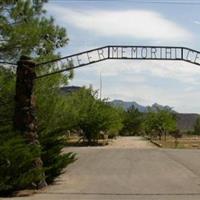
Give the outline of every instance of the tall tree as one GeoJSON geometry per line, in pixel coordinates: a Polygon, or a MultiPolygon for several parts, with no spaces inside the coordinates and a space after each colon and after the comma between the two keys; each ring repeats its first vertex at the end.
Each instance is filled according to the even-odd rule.
{"type": "MultiPolygon", "coordinates": [[[[44,8],[45,0],[0,0],[0,62],[3,64],[0,64],[0,143],[4,149],[1,149],[1,158],[5,158],[0,162],[2,172],[5,166],[8,172],[12,171],[11,167],[15,164],[18,168],[17,158],[23,159],[22,156],[26,149],[23,139],[18,133],[12,130],[12,125],[15,89],[15,67],[6,64],[1,62],[9,62],[16,63],[19,59],[21,55],[26,55],[32,57],[35,62],[41,62],[57,58],[61,55],[56,51],[67,44],[68,40],[65,29],[55,24],[54,19],[46,16],[44,8]],[[4,164],[8,162],[13,164],[12,166],[4,164]],[[13,142],[15,137],[20,139],[13,142]],[[8,151],[8,146],[13,149],[8,151]],[[16,151],[16,156],[11,155],[16,151]]],[[[67,74],[58,74],[48,78],[37,80],[35,90],[36,95],[38,99],[37,103],[37,107],[39,126],[39,137],[41,144],[41,148],[31,151],[29,155],[31,157],[31,152],[38,152],[32,154],[33,157],[37,155],[42,155],[43,160],[46,172],[47,180],[51,181],[61,172],[62,168],[75,159],[73,154],[61,155],[64,140],[61,139],[64,133],[63,129],[58,132],[56,125],[57,120],[52,119],[56,111],[62,115],[62,108],[56,105],[61,103],[58,97],[58,89],[61,84],[67,84],[68,80],[73,77],[71,72],[67,74]],[[51,116],[51,120],[49,120],[48,116],[51,116]],[[54,120],[54,126],[51,125],[54,120]],[[51,146],[51,153],[49,150],[51,146]]],[[[32,170],[24,169],[13,176],[9,173],[6,179],[3,173],[0,173],[0,180],[5,180],[4,184],[0,186],[0,191],[10,191],[30,186],[37,185],[40,175],[37,176],[27,175],[32,170]],[[14,177],[18,177],[18,180],[14,180],[14,177]],[[33,177],[27,181],[27,177],[33,177]]],[[[51,64],[36,69],[38,74],[54,70],[61,67],[57,65],[51,64]]],[[[26,161],[23,167],[28,167],[32,158],[26,161]]]]}
{"type": "Polygon", "coordinates": [[[66,113],[71,113],[71,119],[75,122],[73,128],[75,128],[82,129],[84,133],[85,138],[87,139],[89,144],[90,144],[94,141],[98,140],[99,135],[101,130],[102,131],[107,132],[108,135],[112,135],[116,134],[117,135],[119,131],[122,127],[122,118],[120,114],[122,114],[115,108],[114,108],[109,104],[105,101],[101,101],[101,100],[97,98],[97,92],[92,90],[91,88],[87,89],[83,88],[78,91],[73,93],[73,94],[68,96],[67,101],[69,104],[68,108],[71,109],[66,113]]]}

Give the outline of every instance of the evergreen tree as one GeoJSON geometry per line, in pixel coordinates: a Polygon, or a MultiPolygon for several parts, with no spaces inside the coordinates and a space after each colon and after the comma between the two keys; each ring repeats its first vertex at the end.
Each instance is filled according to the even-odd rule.
{"type": "MultiPolygon", "coordinates": [[[[30,166],[31,160],[39,156],[42,156],[46,172],[47,181],[52,181],[56,176],[60,174],[63,168],[69,163],[74,161],[74,154],[71,153],[63,155],[61,153],[64,141],[63,136],[65,126],[59,129],[58,114],[62,116],[62,107],[58,106],[64,102],[58,99],[58,91],[61,84],[67,84],[68,80],[72,77],[72,73],[66,74],[58,74],[47,78],[41,79],[36,81],[35,92],[37,99],[37,109],[39,125],[39,138],[41,145],[41,149],[35,149],[34,151],[24,144],[23,139],[17,139],[20,135],[12,130],[12,124],[14,107],[15,85],[15,67],[5,64],[0,64],[0,135],[1,155],[4,160],[0,162],[0,170],[8,173],[0,173],[0,193],[4,193],[8,191],[29,187],[37,184],[44,170],[42,169],[34,173],[34,177],[30,166]],[[12,164],[10,171],[4,163],[5,161],[12,164]],[[21,169],[18,160],[23,164],[21,169]],[[15,169],[15,173],[11,171],[15,169]],[[18,149],[16,152],[14,149],[18,149]]],[[[53,17],[46,17],[44,7],[45,0],[0,0],[0,62],[11,62],[16,63],[21,55],[31,56],[37,62],[41,62],[57,58],[61,55],[55,50],[67,44],[68,40],[65,29],[55,24],[53,17]]],[[[51,64],[47,66],[43,66],[36,70],[38,74],[55,70],[61,66],[51,64]]]]}

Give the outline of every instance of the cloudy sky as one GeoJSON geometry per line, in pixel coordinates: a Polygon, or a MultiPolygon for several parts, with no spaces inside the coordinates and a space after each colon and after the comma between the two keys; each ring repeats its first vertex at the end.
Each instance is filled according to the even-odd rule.
{"type": "MultiPolygon", "coordinates": [[[[60,51],[64,56],[99,47],[109,45],[160,45],[183,46],[195,49],[200,51],[200,17],[199,13],[200,5],[200,1],[190,0],[156,0],[163,3],[154,3],[157,1],[145,0],[140,1],[134,0],[90,0],[50,0],[45,7],[49,14],[53,16],[58,24],[66,28],[70,40],[68,45],[60,51]],[[168,2],[186,2],[182,4],[168,2]]],[[[150,105],[156,102],[163,105],[169,105],[179,112],[189,112],[200,113],[200,67],[181,61],[160,61],[114,60],[108,60],[75,70],[75,76],[70,85],[88,86],[92,84],[94,89],[99,89],[100,83],[100,74],[102,74],[103,90],[103,97],[111,99],[120,99],[128,101],[135,101],[143,105],[150,105]]]]}

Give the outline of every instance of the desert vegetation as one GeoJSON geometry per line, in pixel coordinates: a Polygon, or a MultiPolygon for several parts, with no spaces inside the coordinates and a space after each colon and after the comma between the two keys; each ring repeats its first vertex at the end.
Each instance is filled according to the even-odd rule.
{"type": "MultiPolygon", "coordinates": [[[[26,55],[32,57],[35,62],[40,62],[60,57],[56,50],[66,45],[68,41],[68,38],[65,29],[55,24],[54,19],[46,16],[43,6],[46,1],[0,1],[0,17],[1,25],[0,36],[1,40],[0,45],[0,57],[1,61],[0,72],[0,195],[7,195],[17,190],[27,188],[37,188],[41,186],[41,181],[45,178],[47,183],[50,183],[61,173],[62,169],[75,160],[75,153],[60,154],[66,142],[63,136],[70,123],[64,123],[60,127],[63,117],[62,116],[64,112],[62,108],[63,99],[58,96],[60,84],[67,84],[72,77],[72,72],[64,75],[60,73],[49,78],[37,80],[34,93],[37,99],[38,134],[40,145],[27,145],[27,142],[22,134],[13,128],[13,119],[15,102],[14,99],[15,95],[16,67],[5,63],[17,63],[21,55],[26,55]],[[33,161],[39,157],[42,157],[43,167],[39,168],[34,168],[33,161]]],[[[39,69],[39,74],[43,71],[49,72],[49,67],[39,69]]],[[[56,66],[51,66],[52,68],[56,69],[56,66]]]]}
{"type": "MultiPolygon", "coordinates": [[[[0,5],[1,25],[0,38],[1,36],[0,51],[1,58],[0,75],[0,195],[8,195],[17,190],[31,188],[36,189],[41,187],[41,181],[45,180],[48,184],[53,182],[56,177],[62,173],[63,168],[76,160],[76,154],[71,152],[63,154],[62,151],[63,147],[67,146],[67,133],[73,130],[77,131],[81,130],[83,138],[90,145],[99,141],[100,132],[110,137],[114,137],[122,127],[121,110],[114,108],[105,100],[100,100],[97,95],[97,92],[92,90],[92,88],[83,88],[76,92],[66,95],[61,93],[60,86],[68,84],[69,80],[73,78],[73,71],[63,74],[62,73],[41,79],[39,79],[35,82],[34,93],[36,97],[38,131],[37,129],[39,145],[31,145],[20,131],[15,130],[13,126],[13,120],[15,104],[15,94],[16,68],[6,63],[17,63],[21,55],[30,56],[37,63],[61,57],[57,50],[68,44],[68,39],[65,28],[56,25],[52,17],[47,17],[43,6],[47,1],[1,1],[0,5]],[[43,166],[35,169],[34,162],[37,158],[41,158],[43,166]]],[[[42,67],[38,69],[37,74],[46,73],[57,69],[57,65],[52,64],[46,67],[42,67]]]]}
{"type": "MultiPolygon", "coordinates": [[[[76,154],[72,152],[63,153],[63,148],[69,146],[71,136],[76,136],[79,145],[97,145],[101,144],[101,140],[114,138],[119,135],[124,136],[130,136],[141,135],[149,138],[153,141],[158,142],[164,147],[180,147],[184,138],[182,132],[177,128],[176,117],[174,111],[166,109],[157,108],[153,110],[149,109],[148,112],[143,113],[134,107],[125,110],[119,107],[115,107],[106,99],[100,99],[97,92],[91,87],[82,87],[76,91],[68,93],[61,92],[61,86],[67,86],[69,82],[74,76],[74,72],[71,70],[65,73],[60,73],[36,80],[33,92],[36,98],[36,106],[38,145],[28,143],[23,134],[15,129],[13,125],[13,119],[15,107],[16,67],[8,63],[17,63],[21,56],[25,55],[31,58],[35,63],[39,63],[54,59],[60,58],[59,49],[67,45],[69,40],[66,30],[55,23],[54,19],[45,14],[44,5],[46,0],[37,1],[33,0],[23,1],[6,0],[0,2],[0,57],[1,61],[0,66],[0,195],[9,195],[18,190],[30,188],[35,189],[42,187],[41,182],[44,181],[48,184],[52,183],[63,171],[63,169],[76,160],[76,154]],[[33,163],[37,158],[41,158],[41,168],[36,168],[33,163]]],[[[62,67],[55,64],[50,64],[45,67],[41,66],[37,71],[38,75],[55,71],[62,67]]],[[[198,118],[194,127],[194,131],[189,133],[193,137],[200,134],[200,118],[198,118]]],[[[200,146],[198,143],[196,147],[200,146]]]]}

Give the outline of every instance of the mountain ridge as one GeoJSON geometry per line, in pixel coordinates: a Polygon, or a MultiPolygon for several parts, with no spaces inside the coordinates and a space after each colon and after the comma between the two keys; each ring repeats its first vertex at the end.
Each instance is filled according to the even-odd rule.
{"type": "Polygon", "coordinates": [[[180,113],[174,110],[170,107],[166,105],[164,106],[157,103],[155,103],[150,106],[145,106],[141,105],[134,101],[125,101],[117,99],[110,101],[111,104],[116,107],[121,107],[126,110],[127,110],[132,106],[133,106],[139,110],[140,112],[144,113],[148,112],[149,107],[150,108],[153,109],[153,110],[157,108],[164,109],[172,110],[175,114],[177,119],[177,128],[181,130],[183,132],[193,131],[194,130],[194,126],[196,122],[197,119],[200,115],[196,113],[180,113]]]}
{"type": "Polygon", "coordinates": [[[149,107],[150,108],[154,109],[158,108],[163,109],[172,110],[172,108],[167,105],[164,106],[157,103],[155,103],[150,106],[148,105],[149,106],[145,106],[141,105],[134,101],[124,101],[119,99],[115,99],[115,100],[110,101],[111,104],[118,107],[121,107],[126,110],[133,106],[139,110],[141,112],[148,112],[149,107]]]}
{"type": "MultiPolygon", "coordinates": [[[[148,112],[149,107],[150,108],[154,110],[156,110],[156,108],[165,109],[173,111],[176,115],[177,119],[177,128],[181,130],[183,132],[193,131],[196,120],[200,115],[196,113],[181,113],[177,112],[167,105],[164,106],[157,103],[155,103],[150,106],[144,106],[139,104],[135,101],[125,101],[118,99],[116,99],[108,102],[114,106],[119,107],[119,106],[125,109],[126,110],[132,106],[133,106],[139,110],[139,111],[144,113],[148,112]]],[[[76,86],[66,86],[60,88],[61,94],[69,94],[75,91],[77,91],[82,87],[76,86]]]]}

